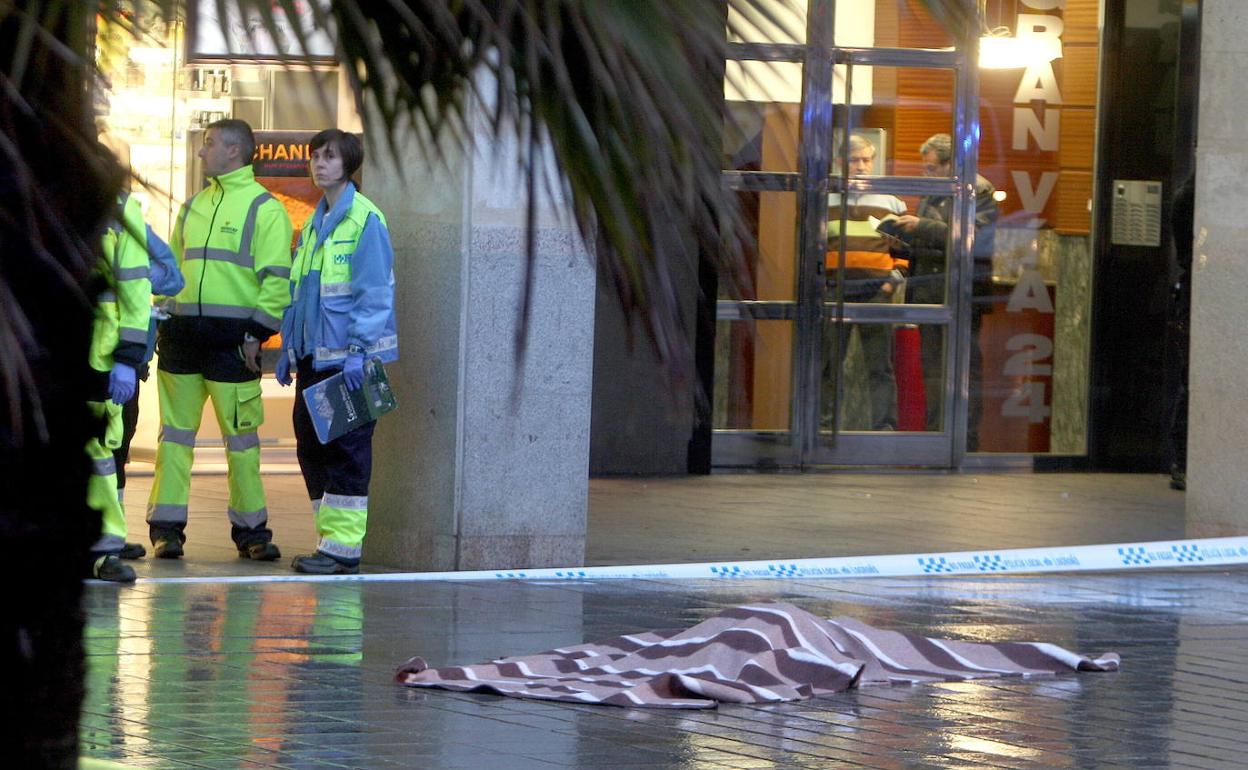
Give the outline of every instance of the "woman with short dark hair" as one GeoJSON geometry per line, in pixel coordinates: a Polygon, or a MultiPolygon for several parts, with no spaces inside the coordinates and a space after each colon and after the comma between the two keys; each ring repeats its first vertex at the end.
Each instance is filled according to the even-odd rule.
{"type": "Polygon", "coordinates": [[[324,194],[303,228],[295,253],[291,274],[292,303],[283,317],[281,354],[275,372],[280,385],[289,385],[297,377],[294,419],[299,461],[315,514],[318,542],[316,553],[297,556],[291,564],[296,571],[317,574],[352,574],[358,572],[367,519],[368,487],[371,474],[371,443],[375,422],[368,423],[322,445],[318,439],[302,394],[306,388],[340,372],[349,390],[362,388],[368,366],[396,361],[398,353],[394,308],[393,253],[384,215],[359,190],[351,178],[361,167],[364,153],[358,136],[329,128],[311,138],[309,166],[314,183],[324,194]]]}

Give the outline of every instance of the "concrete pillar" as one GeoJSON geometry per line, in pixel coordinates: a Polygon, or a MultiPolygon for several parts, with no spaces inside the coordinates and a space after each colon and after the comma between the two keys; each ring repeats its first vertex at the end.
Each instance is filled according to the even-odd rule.
{"type": "Polygon", "coordinates": [[[1206,0],[1202,3],[1200,95],[1195,205],[1195,243],[1193,253],[1187,510],[1189,536],[1218,536],[1248,533],[1248,473],[1244,473],[1248,449],[1248,224],[1242,208],[1248,197],[1248,122],[1243,120],[1243,74],[1248,68],[1248,4],[1240,0],[1206,0]]]}
{"type": "Polygon", "coordinates": [[[595,281],[593,264],[568,218],[559,219],[560,203],[544,203],[539,220],[538,253],[524,367],[517,369],[515,356],[525,264],[525,197],[515,171],[515,148],[497,147],[479,131],[476,153],[448,150],[441,161],[425,157],[410,131],[404,132],[395,159],[366,113],[370,125],[364,190],[386,214],[395,248],[400,360],[391,370],[399,409],[381,420],[375,438],[369,529],[364,548],[365,563],[417,570],[483,569],[581,565],[585,548],[595,281]]]}

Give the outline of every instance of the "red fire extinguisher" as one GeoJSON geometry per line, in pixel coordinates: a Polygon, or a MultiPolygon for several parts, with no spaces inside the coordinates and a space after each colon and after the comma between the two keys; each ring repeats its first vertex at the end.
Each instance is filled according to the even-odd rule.
{"type": "Polygon", "coordinates": [[[894,367],[897,396],[897,429],[901,431],[923,431],[926,426],[926,398],[920,351],[920,330],[916,324],[900,324],[895,328],[894,367]]]}

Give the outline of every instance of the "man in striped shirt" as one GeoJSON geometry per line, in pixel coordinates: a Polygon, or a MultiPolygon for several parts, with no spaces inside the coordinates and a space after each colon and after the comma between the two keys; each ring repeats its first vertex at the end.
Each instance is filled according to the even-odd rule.
{"type": "MultiPolygon", "coordinates": [[[[909,266],[905,245],[890,233],[897,218],[906,212],[906,204],[894,195],[875,193],[848,193],[843,202],[841,194],[831,193],[828,202],[825,303],[835,303],[839,293],[845,303],[889,303],[901,300],[909,266]]],[[[872,324],[836,325],[830,319],[824,333],[823,422],[825,428],[832,424],[832,405],[845,399],[843,387],[841,397],[837,399],[838,371],[851,341],[851,333],[856,335],[861,351],[860,365],[865,371],[868,390],[863,410],[845,409],[843,429],[895,430],[897,423],[897,400],[893,363],[892,324],[872,324]]],[[[872,171],[876,147],[862,135],[850,134],[847,148],[850,176],[867,176],[872,171]]]]}

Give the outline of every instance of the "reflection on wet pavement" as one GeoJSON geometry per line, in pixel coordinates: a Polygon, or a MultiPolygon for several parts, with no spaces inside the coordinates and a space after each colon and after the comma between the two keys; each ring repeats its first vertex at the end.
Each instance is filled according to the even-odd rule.
{"type": "Polygon", "coordinates": [[[1248,719],[1248,571],[1116,575],[743,582],[618,581],[594,583],[307,583],[90,585],[87,589],[88,692],[81,733],[83,755],[116,760],[135,767],[200,768],[816,768],[1096,768],[1241,767],[1248,719]],[[726,607],[761,600],[787,601],[824,616],[849,615],[884,628],[973,640],[1044,640],[1084,652],[1119,651],[1124,665],[1118,673],[868,689],[812,701],[766,706],[728,706],[701,712],[639,711],[402,688],[391,681],[394,668],[414,654],[434,665],[477,662],[646,629],[692,625],[726,607]]]}

